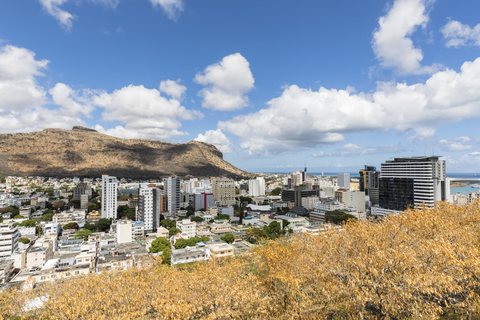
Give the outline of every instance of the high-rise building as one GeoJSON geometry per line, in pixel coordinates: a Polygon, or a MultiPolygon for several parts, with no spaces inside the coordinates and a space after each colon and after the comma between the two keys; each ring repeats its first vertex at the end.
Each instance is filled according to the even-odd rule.
{"type": "Polygon", "coordinates": [[[195,211],[199,211],[201,209],[208,210],[208,208],[216,206],[215,205],[214,197],[212,193],[202,193],[200,194],[194,194],[194,209],[195,211]]]}
{"type": "Polygon", "coordinates": [[[20,234],[18,226],[9,225],[5,224],[0,224],[0,258],[9,258],[12,254],[17,249],[20,236],[20,234]]]}
{"type": "Polygon", "coordinates": [[[106,175],[102,175],[102,210],[101,214],[102,218],[111,218],[116,219],[117,215],[117,187],[118,183],[116,177],[106,175]]]}
{"type": "Polygon", "coordinates": [[[410,206],[422,205],[424,204],[428,207],[432,207],[436,201],[443,201],[447,199],[445,183],[446,179],[446,173],[445,160],[440,160],[439,156],[433,156],[429,157],[396,158],[381,165],[381,170],[379,182],[379,208],[376,212],[382,214],[394,212],[403,211],[410,206]]]}
{"type": "Polygon", "coordinates": [[[265,179],[262,177],[258,177],[255,179],[250,179],[249,182],[249,195],[255,197],[261,196],[265,196],[265,179]]]}
{"type": "Polygon", "coordinates": [[[359,190],[365,192],[365,195],[369,197],[372,205],[379,205],[379,184],[380,172],[376,171],[376,167],[370,166],[365,165],[365,169],[359,171],[360,176],[359,179],[359,190]]]}
{"type": "Polygon", "coordinates": [[[165,180],[165,194],[167,197],[167,210],[171,216],[172,215],[173,215],[180,210],[180,178],[178,177],[170,177],[166,179],[165,180]]]}
{"type": "Polygon", "coordinates": [[[214,196],[215,201],[219,201],[220,206],[232,205],[236,204],[235,193],[235,185],[234,180],[225,178],[216,178],[211,180],[212,192],[214,196]]]}
{"type": "Polygon", "coordinates": [[[146,232],[156,232],[156,231],[160,224],[160,189],[143,186],[138,189],[138,201],[137,220],[144,222],[146,232]]]}
{"type": "Polygon", "coordinates": [[[338,173],[337,176],[337,186],[340,188],[344,188],[349,189],[350,187],[350,174],[348,173],[338,173]]]}

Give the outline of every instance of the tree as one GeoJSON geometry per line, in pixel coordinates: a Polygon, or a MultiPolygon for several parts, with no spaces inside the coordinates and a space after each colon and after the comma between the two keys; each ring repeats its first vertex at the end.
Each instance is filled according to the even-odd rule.
{"type": "Polygon", "coordinates": [[[18,226],[29,227],[35,227],[35,221],[31,220],[24,220],[26,221],[22,221],[22,222],[17,224],[18,226]]]}
{"type": "Polygon", "coordinates": [[[253,201],[253,199],[249,197],[239,196],[240,197],[235,197],[241,202],[239,203],[246,202],[249,204],[251,204],[253,201]]]}
{"type": "Polygon", "coordinates": [[[330,211],[326,212],[325,216],[326,222],[330,222],[336,224],[342,224],[348,221],[349,220],[356,220],[358,219],[354,216],[350,214],[348,214],[340,210],[332,210],[334,211],[330,211]]]}
{"type": "Polygon", "coordinates": [[[126,201],[130,199],[130,197],[128,196],[118,196],[118,201],[126,201]]]}
{"type": "Polygon", "coordinates": [[[53,208],[57,210],[61,209],[65,206],[65,202],[63,201],[57,201],[53,203],[52,206],[53,208]]]}
{"type": "Polygon", "coordinates": [[[215,220],[230,220],[231,217],[227,214],[218,214],[215,218],[215,220]]]}
{"type": "Polygon", "coordinates": [[[204,220],[203,218],[199,217],[193,217],[189,220],[196,222],[203,222],[204,220]]]}
{"type": "Polygon", "coordinates": [[[30,242],[31,241],[27,238],[19,238],[19,239],[18,241],[25,244],[29,244],[30,242]]]}
{"type": "Polygon", "coordinates": [[[168,240],[162,237],[158,237],[152,242],[150,247],[149,250],[150,252],[155,253],[163,251],[166,247],[170,247],[170,244],[168,240]]]}
{"type": "Polygon", "coordinates": [[[169,219],[165,219],[160,221],[161,226],[162,226],[168,229],[176,226],[176,223],[173,221],[169,219]]]}
{"type": "Polygon", "coordinates": [[[202,236],[201,238],[200,236],[201,242],[206,242],[210,241],[210,238],[207,236],[202,236]]]}
{"type": "Polygon", "coordinates": [[[75,208],[79,209],[81,205],[81,201],[78,199],[71,199],[69,202],[68,206],[73,206],[75,208]]]}
{"type": "Polygon", "coordinates": [[[41,226],[36,226],[36,235],[39,235],[43,234],[43,230],[41,226]]]}
{"type": "Polygon", "coordinates": [[[82,240],[86,241],[88,240],[88,236],[93,232],[87,229],[81,228],[83,229],[78,230],[74,236],[75,239],[84,239],[82,240]]]}
{"type": "Polygon", "coordinates": [[[15,219],[23,219],[25,218],[21,215],[16,215],[12,218],[15,219]]]}
{"type": "Polygon", "coordinates": [[[53,214],[53,211],[49,209],[48,209],[44,211],[43,211],[42,215],[49,214],[53,214]]]}
{"type": "Polygon", "coordinates": [[[111,219],[104,218],[100,218],[96,224],[98,231],[103,232],[109,229],[112,223],[112,220],[114,219],[109,218],[111,219]]]}
{"type": "Polygon", "coordinates": [[[177,234],[177,233],[181,233],[181,230],[175,227],[171,228],[169,231],[169,235],[170,237],[177,234]]]}
{"type": "Polygon", "coordinates": [[[92,224],[88,222],[86,223],[85,224],[83,228],[87,229],[93,232],[96,231],[97,231],[97,226],[94,224],[92,224]]]}
{"type": "Polygon", "coordinates": [[[249,228],[251,229],[247,229],[246,232],[247,240],[251,243],[256,243],[261,240],[267,238],[267,234],[266,233],[263,229],[257,228],[249,228]]]}
{"type": "Polygon", "coordinates": [[[225,235],[221,237],[221,241],[222,240],[226,242],[229,244],[233,243],[235,240],[235,236],[231,233],[226,233],[225,235]]]}
{"type": "Polygon", "coordinates": [[[183,248],[187,247],[188,243],[189,242],[185,239],[181,238],[179,239],[177,239],[174,246],[176,250],[180,249],[184,249],[183,248]]]}
{"type": "Polygon", "coordinates": [[[65,230],[70,229],[79,229],[79,227],[78,223],[74,222],[70,223],[69,223],[63,226],[64,231],[65,230]]]}
{"type": "Polygon", "coordinates": [[[34,224],[39,223],[40,223],[40,218],[35,218],[32,220],[36,223],[34,224]]]}
{"type": "Polygon", "coordinates": [[[42,217],[43,221],[52,221],[53,219],[53,214],[43,214],[42,217]]]}
{"type": "Polygon", "coordinates": [[[281,227],[280,223],[276,221],[273,221],[269,224],[268,229],[268,233],[270,238],[273,239],[277,238],[280,235],[281,227]]]}
{"type": "Polygon", "coordinates": [[[171,250],[170,245],[163,250],[161,257],[162,257],[162,264],[169,265],[171,264],[171,250]]]}
{"type": "Polygon", "coordinates": [[[86,204],[87,208],[87,211],[90,212],[94,211],[99,210],[99,204],[95,201],[91,201],[86,204]]]}

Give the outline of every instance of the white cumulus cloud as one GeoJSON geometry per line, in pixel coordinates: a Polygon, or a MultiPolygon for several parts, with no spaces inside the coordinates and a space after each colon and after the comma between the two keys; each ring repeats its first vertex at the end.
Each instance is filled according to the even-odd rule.
{"type": "Polygon", "coordinates": [[[179,14],[184,10],[184,4],[182,0],[150,0],[150,1],[154,7],[159,6],[162,8],[170,19],[175,20],[177,19],[179,14]]]}
{"type": "MultiPolygon", "coordinates": [[[[128,137],[158,139],[168,139],[173,136],[187,135],[187,132],[177,131],[181,126],[180,120],[191,120],[203,116],[200,112],[188,110],[176,99],[168,99],[162,96],[159,90],[146,88],[142,85],[138,86],[130,85],[110,93],[103,92],[94,98],[94,104],[105,109],[102,115],[104,121],[118,121],[126,125],[124,126],[118,126],[114,129],[107,130],[106,133],[121,137],[128,136],[128,137]]],[[[99,127],[99,131],[103,130],[99,127]]]]}
{"type": "Polygon", "coordinates": [[[43,87],[39,86],[36,79],[37,76],[42,76],[42,70],[46,68],[49,62],[48,60],[35,60],[35,53],[24,48],[20,48],[9,45],[0,48],[0,109],[7,110],[18,110],[28,107],[41,106],[46,100],[46,93],[43,87]]]}
{"type": "Polygon", "coordinates": [[[205,135],[201,134],[199,134],[197,138],[193,139],[196,141],[206,142],[207,143],[212,144],[218,148],[222,153],[228,153],[232,151],[232,144],[230,141],[220,129],[216,129],[218,130],[209,130],[205,132],[205,135]]]}
{"type": "Polygon", "coordinates": [[[442,148],[443,149],[447,151],[463,151],[472,149],[472,142],[469,136],[463,136],[450,140],[443,139],[439,141],[439,142],[442,148]]]}
{"type": "Polygon", "coordinates": [[[165,81],[161,81],[159,88],[160,92],[163,92],[173,98],[177,99],[181,99],[183,96],[187,88],[184,86],[179,84],[180,79],[176,81],[170,80],[163,80],[165,81]]]}
{"type": "Polygon", "coordinates": [[[317,91],[292,85],[286,88],[280,96],[269,101],[268,107],[251,114],[237,116],[227,121],[219,122],[218,128],[232,133],[240,137],[242,148],[248,149],[250,153],[266,153],[285,152],[300,148],[314,148],[319,145],[338,142],[344,140],[343,133],[364,132],[394,129],[400,132],[419,129],[419,134],[429,135],[433,132],[425,129],[437,125],[480,116],[480,57],[472,62],[466,62],[462,65],[460,73],[449,69],[433,74],[426,82],[409,85],[405,83],[382,82],[378,83],[376,91],[370,94],[360,93],[356,94],[350,93],[346,90],[327,89],[322,87],[317,91]]]}
{"type": "Polygon", "coordinates": [[[251,71],[249,67],[249,63],[239,52],[225,57],[219,62],[209,66],[201,73],[198,73],[195,78],[196,82],[207,87],[203,89],[198,94],[203,98],[202,107],[222,111],[230,111],[243,108],[248,105],[249,101],[247,94],[254,86],[254,79],[251,71]]]}
{"type": "Polygon", "coordinates": [[[478,24],[473,28],[458,21],[453,20],[447,23],[441,30],[444,37],[447,40],[446,45],[448,47],[457,47],[469,45],[476,45],[480,46],[480,24],[478,24]]]}
{"type": "Polygon", "coordinates": [[[373,49],[382,66],[395,69],[399,74],[430,74],[438,71],[439,65],[424,66],[420,63],[423,59],[423,54],[421,49],[414,46],[412,39],[410,37],[418,27],[425,27],[429,19],[425,4],[434,1],[420,0],[395,0],[394,4],[387,14],[379,18],[379,25],[373,34],[373,49]]]}

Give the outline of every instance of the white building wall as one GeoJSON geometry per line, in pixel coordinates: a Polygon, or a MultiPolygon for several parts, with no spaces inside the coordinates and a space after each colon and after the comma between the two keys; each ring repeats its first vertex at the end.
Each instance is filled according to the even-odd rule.
{"type": "Polygon", "coordinates": [[[102,218],[111,218],[115,219],[117,215],[117,184],[118,186],[117,178],[112,176],[104,175],[102,177],[102,210],[101,214],[102,218]]]}

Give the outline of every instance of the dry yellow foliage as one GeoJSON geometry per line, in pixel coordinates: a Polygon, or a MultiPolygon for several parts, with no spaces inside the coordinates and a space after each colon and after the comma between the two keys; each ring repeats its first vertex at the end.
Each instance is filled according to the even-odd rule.
{"type": "Polygon", "coordinates": [[[8,291],[0,294],[0,318],[45,319],[303,319],[348,318],[354,319],[417,318],[436,319],[444,311],[472,314],[479,312],[480,273],[480,201],[463,206],[440,203],[431,210],[409,210],[404,214],[381,221],[350,222],[341,229],[331,229],[317,236],[307,234],[265,243],[238,258],[202,263],[186,268],[174,268],[166,266],[155,260],[153,265],[133,268],[119,273],[94,274],[65,281],[46,284],[29,291],[8,291]],[[25,309],[41,298],[44,307],[31,310],[25,309]]]}

